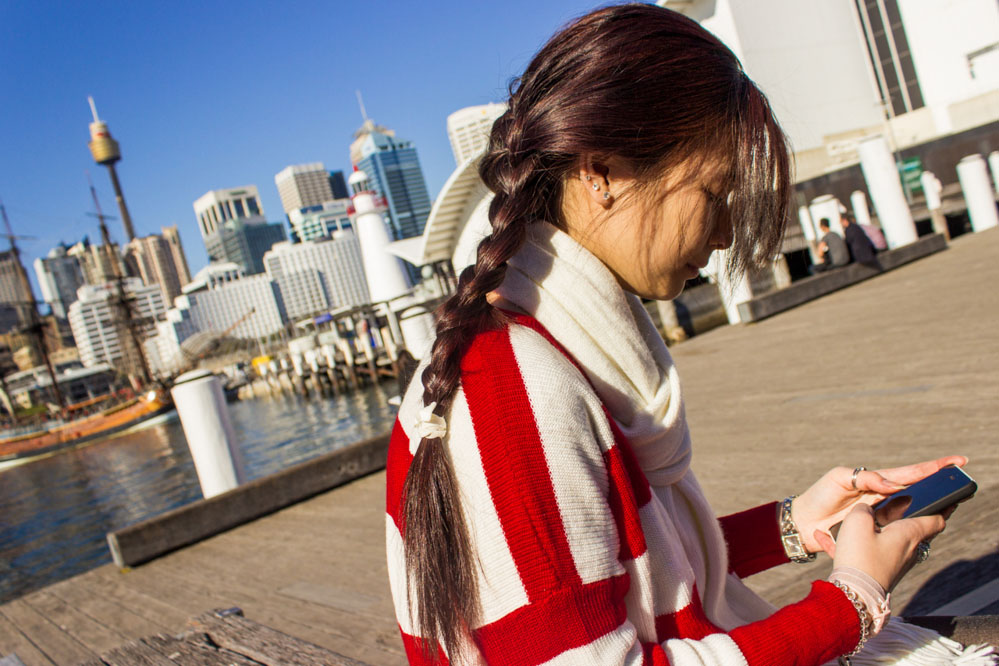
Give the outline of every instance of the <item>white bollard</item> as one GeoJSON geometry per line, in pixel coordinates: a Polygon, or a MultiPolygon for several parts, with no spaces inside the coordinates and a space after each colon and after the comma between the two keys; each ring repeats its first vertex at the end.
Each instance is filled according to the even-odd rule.
{"type": "Polygon", "coordinates": [[[871,225],[872,223],[868,206],[866,192],[857,190],[851,193],[850,199],[854,217],[856,222],[861,225],[871,225]]]}
{"type": "Polygon", "coordinates": [[[996,193],[999,194],[999,151],[992,151],[988,157],[988,162],[992,177],[994,188],[996,193]]]}
{"type": "Polygon", "coordinates": [[[858,148],[862,169],[871,199],[880,221],[889,248],[894,248],[915,242],[918,238],[913,218],[904,194],[895,161],[884,137],[877,135],[860,141],[858,148]]]}
{"type": "Polygon", "coordinates": [[[176,379],[171,392],[196,469],[204,498],[208,498],[229,491],[246,480],[243,462],[219,379],[207,370],[195,370],[183,374],[176,379]]]}
{"type": "Polygon", "coordinates": [[[989,180],[985,161],[981,155],[976,154],[967,156],[961,159],[957,166],[958,178],[960,182],[968,208],[968,213],[973,231],[978,232],[999,226],[999,213],[997,213],[995,197],[989,180]]]}
{"type": "Polygon", "coordinates": [[[831,195],[823,195],[812,200],[809,206],[811,217],[815,225],[816,232],[821,240],[821,232],[819,225],[822,219],[828,219],[830,224],[830,230],[842,237],[844,233],[841,221],[841,216],[840,212],[841,204],[835,196],[831,195]]]}
{"type": "Polygon", "coordinates": [[[920,181],[922,189],[924,193],[928,210],[932,211],[941,209],[942,204],[941,196],[942,188],[942,184],[932,171],[923,171],[920,176],[920,181]]]}

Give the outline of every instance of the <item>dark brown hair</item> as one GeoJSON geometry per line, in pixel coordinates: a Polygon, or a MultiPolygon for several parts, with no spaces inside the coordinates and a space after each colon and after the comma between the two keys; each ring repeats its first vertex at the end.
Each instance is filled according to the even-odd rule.
{"type": "MultiPolygon", "coordinates": [[[[493,124],[488,149],[479,166],[480,177],[495,194],[488,211],[493,232],[478,245],[476,263],[462,271],[455,294],[441,307],[431,358],[422,375],[424,405],[437,402],[436,413],[447,414],[460,381],[460,359],[476,333],[504,324],[504,315],[488,303],[486,295],[502,283],[508,259],[522,246],[528,225],[542,220],[563,228],[562,209],[563,185],[583,155],[613,156],[629,163],[639,183],[654,186],[672,168],[687,160],[726,159],[729,213],[734,231],[728,269],[734,272],[770,261],[778,251],[789,208],[790,177],[787,143],[762,92],[747,78],[732,51],[694,21],[675,12],[643,3],[601,8],[573,22],[553,37],[532,60],[522,77],[511,84],[508,110],[493,124]]],[[[441,439],[422,439],[409,470],[403,492],[403,532],[411,611],[416,632],[426,638],[427,657],[435,657],[437,639],[455,661],[465,638],[472,636],[480,613],[474,559],[448,451],[441,439]]]]}

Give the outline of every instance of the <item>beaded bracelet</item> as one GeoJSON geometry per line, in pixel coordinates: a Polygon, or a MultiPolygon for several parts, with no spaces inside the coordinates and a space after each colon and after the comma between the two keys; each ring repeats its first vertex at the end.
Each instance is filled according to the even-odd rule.
{"type": "Polygon", "coordinates": [[[838,581],[831,581],[835,586],[842,590],[857,612],[860,620],[861,628],[861,634],[858,643],[854,649],[840,658],[840,664],[850,665],[850,658],[858,653],[863,647],[870,636],[871,619],[865,605],[856,592],[849,587],[838,581]]]}

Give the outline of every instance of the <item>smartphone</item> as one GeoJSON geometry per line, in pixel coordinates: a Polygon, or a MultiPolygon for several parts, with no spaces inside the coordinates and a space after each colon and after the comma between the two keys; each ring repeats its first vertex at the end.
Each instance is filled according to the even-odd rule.
{"type": "Polygon", "coordinates": [[[977,483],[961,468],[951,465],[939,470],[935,473],[889,496],[872,507],[875,512],[894,501],[907,497],[911,500],[902,517],[907,518],[938,514],[947,508],[972,496],[977,490],[977,483]]]}
{"type": "MultiPolygon", "coordinates": [[[[972,496],[977,490],[977,483],[961,468],[951,465],[942,468],[933,474],[885,498],[871,507],[875,512],[893,502],[908,499],[909,503],[901,517],[907,518],[938,514],[950,507],[972,496]]],[[[834,539],[837,537],[841,522],[829,529],[834,539]]]]}

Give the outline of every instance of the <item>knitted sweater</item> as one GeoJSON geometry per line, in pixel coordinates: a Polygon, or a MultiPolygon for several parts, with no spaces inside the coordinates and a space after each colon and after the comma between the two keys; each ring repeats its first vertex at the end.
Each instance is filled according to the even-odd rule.
{"type": "MultiPolygon", "coordinates": [[[[772,613],[755,606],[758,620],[727,628],[708,618],[697,582],[699,551],[711,548],[703,536],[682,527],[669,513],[643,473],[631,445],[574,359],[531,317],[517,316],[507,328],[479,334],[462,360],[461,382],[449,414],[445,443],[455,469],[478,574],[482,624],[474,629],[473,663],[521,665],[704,664],[821,664],[851,650],[859,638],[859,617],[843,593],[827,582],[816,581],[806,599],[772,613]]],[[[400,631],[411,665],[423,663],[407,600],[400,499],[405,476],[420,439],[414,427],[423,398],[419,380],[406,392],[391,440],[387,466],[387,546],[390,581],[400,631]]],[[[787,561],[780,540],[774,503],[721,518],[729,575],[743,577],[787,561]]]]}

